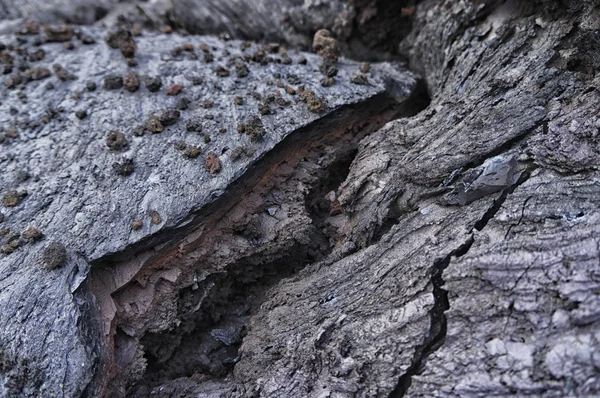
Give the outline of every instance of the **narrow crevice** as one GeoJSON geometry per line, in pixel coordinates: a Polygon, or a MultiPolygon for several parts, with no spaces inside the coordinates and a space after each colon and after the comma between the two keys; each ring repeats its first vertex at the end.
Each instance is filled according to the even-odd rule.
{"type": "Polygon", "coordinates": [[[447,328],[447,322],[445,313],[450,307],[448,297],[448,293],[443,287],[444,284],[443,273],[451,261],[452,257],[460,257],[466,254],[474,242],[473,236],[470,236],[467,241],[458,248],[445,257],[434,262],[430,279],[433,288],[434,304],[429,313],[431,322],[430,330],[423,343],[417,348],[410,367],[407,370],[399,379],[397,386],[389,395],[390,398],[402,398],[412,383],[412,376],[418,373],[424,364],[428,356],[442,346],[445,340],[447,328]]]}
{"type": "Polygon", "coordinates": [[[318,182],[313,187],[307,196],[305,201],[307,210],[317,231],[321,234],[321,238],[327,239],[331,247],[335,246],[339,238],[331,224],[332,218],[339,218],[343,217],[343,211],[337,199],[337,195],[339,187],[346,179],[349,174],[351,165],[358,152],[356,143],[338,155],[336,160],[328,167],[319,174],[318,182]]]}
{"type": "Polygon", "coordinates": [[[388,397],[393,398],[400,398],[404,396],[412,384],[412,377],[421,371],[428,357],[444,344],[447,330],[447,319],[445,313],[450,307],[450,303],[448,299],[448,291],[443,288],[445,281],[443,277],[443,273],[450,263],[452,257],[458,258],[464,256],[470,249],[474,242],[473,230],[482,231],[489,222],[497,214],[509,195],[513,193],[517,187],[524,183],[531,176],[531,170],[524,170],[515,183],[504,189],[500,195],[474,226],[467,241],[447,256],[434,262],[430,280],[433,287],[434,305],[430,312],[431,325],[429,332],[422,345],[417,348],[410,367],[400,378],[396,387],[388,397]]]}
{"type": "Polygon", "coordinates": [[[391,203],[388,209],[386,216],[382,223],[374,232],[372,237],[369,242],[369,246],[373,244],[380,241],[382,237],[390,231],[394,226],[399,224],[401,216],[406,213],[406,209],[400,209],[398,204],[396,200],[391,203]]]}
{"type": "MultiPolygon", "coordinates": [[[[168,242],[183,239],[191,231],[202,225],[208,218],[223,217],[239,199],[245,195],[263,180],[274,166],[288,161],[289,158],[309,149],[312,143],[317,143],[337,138],[348,130],[359,130],[362,134],[356,137],[357,141],[380,128],[385,123],[398,118],[411,116],[404,113],[407,105],[399,104],[385,92],[363,102],[342,107],[335,110],[330,114],[294,131],[283,139],[261,157],[255,160],[255,164],[247,170],[234,181],[229,184],[225,192],[217,199],[192,212],[187,220],[183,220],[175,226],[166,228],[132,245],[117,253],[111,254],[92,262],[92,266],[100,266],[107,263],[117,263],[129,260],[141,252],[168,242]]],[[[411,101],[414,96],[406,101],[411,101]]]]}
{"type": "Polygon", "coordinates": [[[486,212],[483,216],[474,226],[475,230],[482,231],[488,223],[497,213],[501,207],[504,203],[508,195],[512,194],[516,188],[527,180],[531,175],[530,171],[526,170],[521,173],[521,174],[515,183],[503,190],[499,198],[495,200],[493,204],[486,212]]]}

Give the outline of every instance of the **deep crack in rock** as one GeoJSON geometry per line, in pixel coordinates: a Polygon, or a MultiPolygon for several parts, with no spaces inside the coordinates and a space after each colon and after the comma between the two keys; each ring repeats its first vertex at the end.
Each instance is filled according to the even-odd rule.
{"type": "MultiPolygon", "coordinates": [[[[229,193],[203,211],[202,224],[194,223],[169,239],[159,255],[139,253],[129,260],[122,255],[93,268],[96,295],[107,297],[101,281],[110,278],[111,269],[137,269],[132,280],[111,294],[117,309],[113,323],[114,360],[107,357],[106,365],[115,366],[109,394],[147,394],[154,387],[182,377],[191,377],[198,382],[223,378],[230,374],[237,361],[237,350],[242,342],[252,316],[258,310],[266,292],[284,278],[291,276],[306,265],[326,258],[336,246],[343,245],[348,229],[347,217],[335,197],[337,188],[347,176],[360,140],[389,120],[414,114],[425,101],[400,105],[387,96],[381,96],[355,107],[350,107],[293,134],[268,153],[240,184],[230,187],[229,193]]],[[[422,90],[414,98],[422,98],[422,90]]]]}
{"type": "Polygon", "coordinates": [[[444,271],[449,265],[452,258],[459,258],[467,254],[474,242],[473,230],[482,231],[490,220],[496,215],[509,195],[529,178],[531,170],[527,169],[522,171],[513,183],[501,191],[498,197],[494,199],[490,208],[485,212],[480,220],[476,222],[471,230],[467,239],[456,249],[443,258],[435,261],[430,274],[430,278],[434,300],[434,305],[429,313],[431,322],[429,331],[423,342],[416,350],[410,366],[405,373],[400,376],[397,386],[390,394],[390,398],[402,398],[411,386],[413,376],[418,374],[430,354],[438,349],[444,344],[447,328],[447,321],[445,313],[451,307],[448,298],[448,291],[443,288],[445,283],[443,275],[444,271]]]}

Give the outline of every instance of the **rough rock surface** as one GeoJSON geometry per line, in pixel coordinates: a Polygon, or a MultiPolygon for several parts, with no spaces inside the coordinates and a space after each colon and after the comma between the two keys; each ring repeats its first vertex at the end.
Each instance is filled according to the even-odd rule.
{"type": "Polygon", "coordinates": [[[346,53],[365,59],[389,57],[397,53],[397,43],[410,31],[412,15],[416,1],[412,0],[387,1],[383,0],[333,0],[325,1],[303,0],[234,0],[225,2],[216,0],[173,0],[173,19],[177,24],[194,33],[226,33],[232,37],[280,41],[284,41],[293,46],[309,48],[315,31],[325,28],[331,30],[340,41],[346,53]]]}
{"type": "Polygon", "coordinates": [[[104,0],[92,2],[84,0],[53,0],[49,1],[29,0],[2,0],[0,3],[0,19],[34,18],[44,22],[55,22],[58,20],[68,21],[73,23],[90,24],[103,17],[108,11],[112,7],[118,2],[114,0],[104,0]]]}
{"type": "MultiPolygon", "coordinates": [[[[373,65],[366,86],[350,82],[359,65],[344,60],[332,87],[321,86],[320,58],[270,46],[243,67],[226,63],[229,56],[255,52],[257,46],[202,37],[149,34],[136,40],[137,73],[164,79],[161,91],[84,91],[86,81],[129,72],[125,59],[103,43],[66,52],[59,43],[44,45],[51,78],[28,82],[21,91],[10,89],[0,108],[4,139],[1,181],[8,194],[0,226],[12,228],[2,236],[0,370],[4,395],[109,396],[297,397],[446,396],[595,396],[600,395],[598,291],[600,156],[599,1],[424,1],[404,11],[413,23],[408,37],[396,30],[399,49],[427,82],[430,104],[412,75],[387,64],[373,65]],[[67,264],[50,271],[36,266],[51,240],[67,245],[67,264]],[[46,81],[55,84],[46,125],[34,129],[23,121],[41,116],[48,106],[46,81]],[[38,243],[21,243],[14,233],[36,226],[46,237],[38,243]],[[84,120],[52,110],[60,105],[73,112],[85,103],[90,113],[84,120]],[[134,159],[133,175],[117,175],[111,163],[134,159]],[[143,135],[137,127],[154,113],[153,130],[161,122],[163,132],[143,135]],[[193,100],[179,119],[163,109],[178,107],[181,95],[193,100]],[[172,83],[185,84],[179,96],[165,96],[172,83]],[[31,101],[27,114],[4,104],[31,101]],[[126,143],[116,135],[105,141],[109,130],[122,130],[126,143]],[[308,109],[317,110],[325,98],[328,110],[318,115],[308,109]],[[183,44],[193,42],[197,61],[183,44]],[[198,158],[190,157],[198,146],[204,151],[198,158]],[[281,97],[264,95],[280,89],[281,97]],[[263,62],[266,56],[282,62],[263,62]],[[64,69],[49,67],[59,61],[64,69]]],[[[214,30],[229,22],[233,34],[269,36],[280,9],[259,2],[255,20],[235,13],[244,1],[204,3],[213,9],[214,30]]],[[[349,2],[381,16],[390,2],[349,2]]],[[[297,3],[293,6],[306,11],[320,2],[297,3]]],[[[16,87],[13,74],[1,78],[16,87]]],[[[194,8],[207,18],[209,9],[194,8]]],[[[107,32],[89,29],[96,37],[107,32]]]]}
{"type": "MultiPolygon", "coordinates": [[[[104,263],[110,255],[128,256],[129,249],[139,252],[173,237],[175,228],[190,230],[205,218],[197,212],[229,191],[236,180],[243,186],[250,185],[250,170],[272,167],[274,147],[283,147],[284,160],[297,143],[312,137],[316,143],[329,130],[345,131],[397,103],[386,93],[386,85],[404,89],[405,99],[416,89],[416,76],[408,72],[396,72],[400,80],[374,68],[367,85],[356,86],[349,78],[359,65],[341,60],[335,86],[320,87],[319,56],[291,52],[285,55],[292,62],[283,64],[279,54],[266,53],[257,45],[243,46],[237,40],[224,43],[212,37],[185,37],[147,33],[136,40],[136,74],[161,79],[163,90],[153,93],[144,88],[132,92],[104,81],[128,73],[127,60],[103,41],[107,31],[89,27],[84,34],[95,38],[96,44],[83,45],[76,41],[76,50],[68,51],[59,43],[43,43],[44,59],[30,63],[28,53],[38,48],[13,36],[0,37],[6,58],[12,57],[13,73],[2,77],[3,104],[0,110],[2,125],[1,184],[5,197],[11,197],[3,209],[3,244],[14,249],[2,255],[2,348],[7,362],[1,390],[4,395],[29,395],[76,396],[100,392],[106,345],[102,332],[115,332],[97,319],[102,297],[93,300],[90,295],[90,263],[104,263]],[[45,246],[53,240],[67,247],[67,265],[55,271],[43,270],[45,246]],[[45,239],[38,243],[26,244],[17,236],[30,225],[42,231],[45,239]],[[46,65],[54,74],[36,81],[26,78],[33,65],[46,65]],[[163,127],[161,131],[142,128],[153,114],[163,127]],[[178,96],[167,96],[171,84],[183,84],[178,96]],[[189,147],[200,148],[196,156],[185,156],[189,147]],[[182,97],[187,98],[185,110],[177,111],[182,97]],[[193,54],[211,54],[210,62],[193,54]],[[236,96],[244,98],[243,105],[233,103],[236,96]],[[86,110],[86,117],[75,116],[78,110],[86,110]],[[219,167],[205,166],[209,159],[219,167]],[[307,59],[306,64],[298,65],[299,58],[307,59]],[[185,46],[184,53],[174,50],[185,46]],[[139,219],[142,225],[131,227],[139,219]]],[[[128,283],[133,274],[115,283],[128,283]]],[[[154,327],[156,333],[166,325],[154,327]]]]}

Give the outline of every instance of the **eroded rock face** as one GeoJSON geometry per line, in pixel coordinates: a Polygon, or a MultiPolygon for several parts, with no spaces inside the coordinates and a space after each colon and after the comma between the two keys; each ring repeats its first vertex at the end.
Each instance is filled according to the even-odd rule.
{"type": "MultiPolygon", "coordinates": [[[[135,58],[125,58],[103,41],[108,32],[98,28],[60,27],[61,31],[72,30],[74,50],[67,50],[59,39],[40,45],[46,54],[42,61],[29,61],[36,35],[0,37],[5,57],[15,70],[2,78],[2,144],[0,185],[8,192],[27,192],[26,196],[3,209],[3,224],[12,245],[10,253],[2,254],[2,347],[11,365],[2,375],[2,394],[73,396],[123,393],[145,374],[147,333],[166,333],[183,319],[177,308],[178,295],[196,283],[198,271],[205,277],[223,268],[202,267],[195,253],[180,266],[172,250],[179,250],[193,230],[199,240],[209,239],[202,233],[205,224],[223,225],[212,232],[233,229],[226,208],[204,208],[212,202],[230,196],[228,207],[237,206],[269,169],[285,162],[300,163],[294,150],[314,156],[305,145],[331,142],[337,135],[353,137],[365,125],[363,136],[402,110],[385,90],[390,78],[383,69],[373,68],[368,86],[357,86],[349,80],[359,64],[341,60],[336,85],[327,88],[320,86],[319,56],[294,52],[276,53],[257,45],[206,37],[187,37],[150,33],[135,38],[135,58]],[[145,82],[160,77],[159,91],[142,86],[135,90],[106,84],[106,80],[130,75],[132,70],[145,82]],[[44,266],[44,242],[55,242],[66,249],[58,266],[44,266]],[[35,65],[52,65],[53,75],[43,80],[30,80],[20,72],[35,65]],[[18,234],[31,225],[41,231],[45,239],[40,242],[20,243],[18,234]],[[260,123],[260,137],[237,129],[238,124],[260,123]],[[310,91],[321,106],[312,109],[296,94],[310,91]],[[163,129],[151,132],[146,121],[155,116],[163,129]],[[240,69],[244,64],[245,74],[226,74],[219,71],[240,69]],[[138,291],[142,273],[150,285],[138,291]],[[190,120],[202,121],[191,132],[187,127],[190,120]],[[180,87],[175,97],[168,91],[174,84],[180,87]],[[185,155],[190,147],[197,148],[193,156],[185,155]],[[371,115],[391,113],[375,121],[371,115]],[[157,245],[167,241],[172,242],[159,251],[157,245]],[[165,311],[161,322],[155,311],[165,311]],[[187,99],[185,108],[180,105],[182,95],[187,99]],[[86,110],[85,118],[78,117],[79,110],[86,110]],[[157,305],[152,304],[155,285],[157,305]],[[268,114],[259,111],[268,106],[268,114]],[[172,51],[183,46],[184,52],[172,51]]],[[[254,213],[264,214],[263,204],[254,204],[235,223],[234,238],[254,213]]],[[[416,76],[402,71],[406,100],[417,87],[416,76]]],[[[265,238],[258,232],[246,233],[240,244],[261,247],[265,238]]],[[[295,244],[273,243],[271,258],[279,259],[282,248],[295,248],[295,244]]],[[[313,158],[316,168],[325,167],[337,158],[313,158]]],[[[213,263],[224,267],[241,256],[232,254],[213,263]]],[[[214,332],[227,344],[226,334],[214,332]]],[[[309,228],[310,216],[302,223],[309,228]]]]}
{"type": "MultiPolygon", "coordinates": [[[[596,51],[589,46],[600,27],[596,1],[470,2],[426,1],[402,11],[415,20],[410,35],[399,46],[426,78],[432,103],[421,93],[414,75],[389,64],[367,67],[341,59],[324,66],[322,57],[261,45],[210,38],[149,33],[135,39],[134,57],[102,42],[108,32],[100,28],[84,29],[98,44],[66,50],[61,43],[44,44],[45,59],[27,63],[45,65],[54,75],[34,82],[18,74],[23,63],[15,42],[0,59],[7,72],[0,116],[3,123],[1,177],[12,205],[2,209],[2,248],[0,371],[4,395],[113,396],[305,397],[310,396],[590,396],[599,395],[597,350],[598,167],[599,89],[596,51]],[[50,240],[64,244],[67,253],[54,271],[37,267],[50,240]],[[134,70],[144,84],[135,90],[99,88],[107,76],[124,76],[134,70]],[[120,131],[127,144],[111,149],[106,140],[109,131],[120,131]],[[21,239],[22,230],[43,232],[42,241],[21,239]],[[3,104],[29,101],[25,111],[3,104]],[[88,110],[81,121],[74,111],[88,110]]],[[[283,9],[258,2],[256,28],[241,24],[234,33],[254,35],[283,9]]],[[[223,2],[211,28],[220,29],[227,14],[243,9],[243,1],[223,2]]],[[[381,15],[391,2],[348,2],[348,6],[369,10],[362,16],[381,15]]],[[[288,26],[271,23],[265,32],[275,32],[288,26]]],[[[308,11],[316,2],[293,5],[308,11]]]]}

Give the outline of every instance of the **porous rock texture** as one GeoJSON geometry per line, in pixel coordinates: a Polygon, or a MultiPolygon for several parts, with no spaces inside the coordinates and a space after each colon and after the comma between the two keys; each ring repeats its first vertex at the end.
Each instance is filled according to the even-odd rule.
{"type": "MultiPolygon", "coordinates": [[[[82,28],[98,42],[66,52],[60,44],[44,44],[45,64],[61,63],[52,76],[15,85],[15,73],[5,76],[1,106],[2,146],[3,227],[0,288],[0,392],[7,396],[199,396],[208,397],[595,396],[600,394],[598,292],[600,157],[600,5],[598,1],[426,1],[400,3],[413,28],[387,36],[427,83],[427,96],[415,75],[394,64],[373,64],[365,85],[354,84],[359,65],[342,59],[333,87],[321,87],[320,57],[279,48],[211,38],[147,33],[136,40],[135,68],[102,41],[103,28],[82,28]],[[103,90],[102,79],[132,70],[164,81],[160,93],[103,90]],[[53,270],[38,267],[53,240],[67,247],[67,263],[53,270]],[[136,128],[154,113],[166,122],[162,133],[141,135],[136,128]],[[14,235],[30,226],[41,229],[44,239],[27,243],[14,235]],[[106,135],[111,129],[124,132],[126,144],[107,147],[106,135]],[[180,106],[181,118],[170,125],[163,110],[180,106]],[[185,84],[179,96],[165,96],[171,83],[185,84]],[[126,159],[133,159],[133,174],[117,174],[126,159]],[[97,92],[84,91],[88,80],[98,82],[97,92]],[[192,100],[188,110],[177,102],[182,95],[192,100]],[[80,120],[73,112],[86,108],[90,115],[80,120]],[[192,42],[197,58],[182,48],[192,42]],[[197,146],[203,151],[197,159],[189,156],[197,146]],[[10,109],[25,100],[28,108],[10,109]]],[[[239,1],[223,1],[222,7],[237,35],[252,37],[239,1]]],[[[17,72],[23,40],[5,36],[17,72]]],[[[255,7],[256,21],[273,21],[273,9],[255,7]]],[[[391,2],[364,2],[379,16],[391,2]]],[[[317,2],[283,3],[287,7],[311,7],[317,2]]],[[[25,77],[47,75],[24,67],[25,77]]],[[[310,19],[319,25],[328,13],[310,19]]],[[[342,47],[353,40],[340,34],[342,47]]],[[[215,12],[215,29],[222,23],[215,12]]]]}

